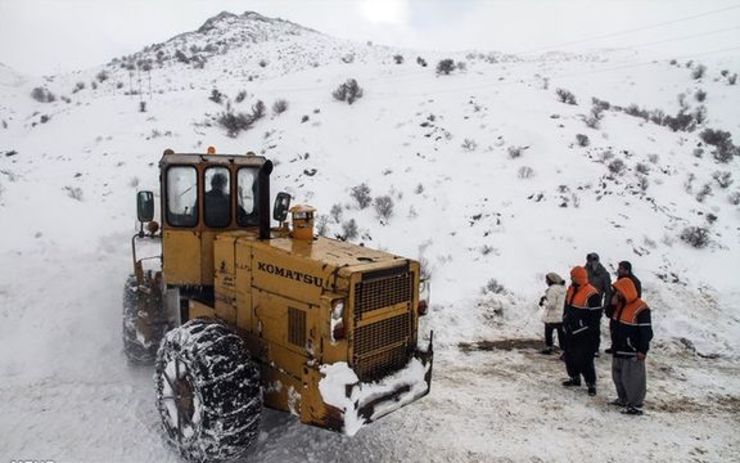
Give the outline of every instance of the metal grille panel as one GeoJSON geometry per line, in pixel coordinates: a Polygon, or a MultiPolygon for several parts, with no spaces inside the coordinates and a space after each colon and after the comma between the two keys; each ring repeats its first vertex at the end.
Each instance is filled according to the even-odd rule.
{"type": "Polygon", "coordinates": [[[354,367],[355,372],[361,381],[366,382],[377,380],[382,378],[399,370],[405,366],[408,360],[407,345],[402,345],[393,349],[377,353],[367,357],[356,363],[354,367]]]}
{"type": "Polygon", "coordinates": [[[289,306],[288,315],[288,342],[297,346],[304,347],[306,343],[306,315],[304,311],[290,307],[289,306]]]}
{"type": "Polygon", "coordinates": [[[411,319],[410,314],[404,313],[378,322],[360,327],[355,330],[354,347],[355,356],[359,357],[399,342],[406,342],[410,335],[410,323],[411,319]]]}
{"type": "Polygon", "coordinates": [[[355,310],[355,316],[360,317],[364,313],[398,304],[404,302],[412,302],[412,292],[413,272],[405,271],[402,273],[383,278],[376,279],[358,282],[355,286],[354,298],[355,310]]]}

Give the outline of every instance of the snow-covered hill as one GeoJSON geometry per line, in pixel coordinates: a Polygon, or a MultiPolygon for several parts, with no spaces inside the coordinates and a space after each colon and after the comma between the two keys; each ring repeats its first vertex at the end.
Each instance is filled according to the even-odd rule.
{"type": "MultiPolygon", "coordinates": [[[[541,326],[535,308],[549,270],[564,275],[594,250],[612,272],[620,259],[632,261],[654,313],[656,337],[649,399],[657,423],[676,425],[676,433],[640,432],[646,459],[728,459],[740,442],[724,429],[737,419],[740,316],[740,281],[735,274],[740,260],[740,161],[730,145],[710,146],[701,138],[706,129],[727,131],[740,143],[737,105],[740,58],[716,55],[662,59],[633,51],[605,51],[584,56],[554,52],[528,58],[493,52],[447,53],[407,50],[340,40],[292,23],[249,12],[239,16],[222,12],[201,27],[95,69],[31,80],[0,66],[0,255],[3,263],[0,281],[1,400],[11,408],[0,421],[0,433],[11,457],[124,461],[175,459],[158,439],[148,371],[128,370],[119,347],[120,290],[130,267],[129,239],[135,228],[134,193],[142,188],[157,191],[157,162],[165,148],[192,153],[213,144],[221,152],[260,152],[276,162],[273,191],[284,190],[320,209],[324,234],[345,237],[353,220],[359,231],[352,241],[422,259],[432,279],[433,309],[425,322],[439,341],[436,384],[429,398],[374,425],[351,440],[302,427],[278,414],[271,414],[255,458],[301,460],[301,454],[280,447],[288,441],[305,442],[309,458],[372,461],[395,459],[454,461],[549,458],[532,443],[540,441],[555,459],[594,454],[593,446],[611,443],[609,436],[590,436],[593,428],[626,433],[634,424],[612,418],[606,403],[610,387],[606,360],[600,367],[602,392],[596,402],[557,392],[560,364],[539,359],[528,350],[461,353],[457,343],[538,338],[541,326]],[[267,115],[232,138],[218,122],[224,114],[250,113],[258,100],[266,103],[267,115]],[[351,189],[365,183],[372,197],[390,196],[394,212],[382,220],[373,206],[361,210],[351,189]],[[445,419],[466,432],[466,439],[433,444],[419,432],[437,434],[445,419]],[[351,105],[336,100],[331,93],[349,78],[357,79],[364,95],[351,105]],[[494,443],[479,434],[512,422],[533,434],[531,440],[497,434],[494,443]],[[583,441],[553,431],[563,417],[575,422],[583,441]],[[680,238],[691,227],[705,240],[698,249],[680,238]],[[436,73],[437,62],[448,57],[456,64],[449,75],[436,73]],[[692,425],[698,420],[718,433],[697,437],[692,425]],[[576,104],[561,103],[557,88],[572,92],[576,104]],[[288,102],[284,113],[271,110],[277,100],[288,102]],[[730,152],[728,163],[716,160],[715,151],[730,152]],[[484,414],[470,422],[473,408],[484,414]]],[[[617,461],[625,458],[621,444],[604,454],[617,461]]]]}

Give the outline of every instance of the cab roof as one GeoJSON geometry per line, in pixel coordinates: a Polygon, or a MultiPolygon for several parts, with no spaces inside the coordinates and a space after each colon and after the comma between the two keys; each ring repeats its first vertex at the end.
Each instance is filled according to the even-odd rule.
{"type": "Polygon", "coordinates": [[[176,153],[166,149],[160,161],[161,166],[180,164],[196,164],[203,163],[227,165],[233,164],[258,167],[263,165],[268,160],[262,156],[258,156],[251,152],[244,154],[216,154],[194,153],[176,153]]]}

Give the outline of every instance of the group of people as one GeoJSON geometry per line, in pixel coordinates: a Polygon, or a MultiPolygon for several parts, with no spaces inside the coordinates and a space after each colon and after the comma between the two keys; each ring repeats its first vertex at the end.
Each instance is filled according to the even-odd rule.
{"type": "Polygon", "coordinates": [[[596,395],[596,376],[594,358],[600,357],[601,319],[604,314],[609,320],[611,346],[604,352],[612,355],[612,376],[618,397],[610,404],[622,407],[622,413],[641,416],[646,390],[645,360],[653,334],[650,309],[641,298],[642,292],[641,281],[633,274],[631,262],[625,261],[619,262],[616,281],[612,284],[609,273],[600,262],[598,254],[588,253],[585,266],[575,266],[570,273],[570,284],[566,289],[566,283],[557,273],[551,272],[546,275],[547,288],[539,303],[545,328],[545,349],[541,352],[548,355],[554,353],[553,333],[557,333],[558,343],[563,352],[560,358],[565,361],[568,379],[561,384],[566,387],[579,387],[583,376],[589,396],[596,395]]]}

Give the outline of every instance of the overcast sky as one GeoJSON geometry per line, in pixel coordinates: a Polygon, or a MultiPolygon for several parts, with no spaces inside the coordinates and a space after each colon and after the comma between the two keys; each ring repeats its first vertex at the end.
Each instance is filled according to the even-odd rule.
{"type": "MultiPolygon", "coordinates": [[[[668,55],[684,55],[740,46],[740,0],[695,1],[691,0],[329,0],[0,0],[0,62],[28,74],[48,74],[95,66],[107,62],[113,57],[134,52],[149,44],[163,41],[179,33],[196,29],[208,18],[224,10],[236,13],[252,10],[271,17],[281,17],[335,36],[405,47],[448,50],[477,49],[515,52],[557,49],[580,51],[590,48],[634,46],[668,55]],[[632,33],[601,37],[606,34],[640,28],[632,33]]],[[[740,55],[740,48],[724,53],[740,55]]]]}

